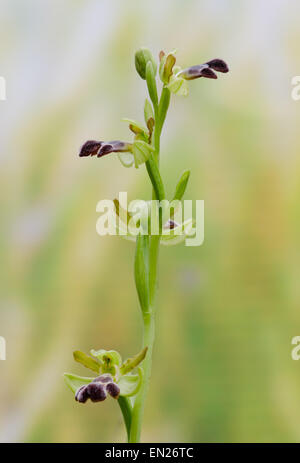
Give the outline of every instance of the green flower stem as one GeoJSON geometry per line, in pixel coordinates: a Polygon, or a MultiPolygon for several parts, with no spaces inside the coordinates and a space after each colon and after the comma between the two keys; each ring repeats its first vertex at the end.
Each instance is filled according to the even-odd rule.
{"type": "Polygon", "coordinates": [[[160,175],[158,164],[153,155],[151,155],[151,156],[146,163],[146,168],[152,184],[154,192],[154,198],[159,200],[161,201],[166,198],[165,197],[164,187],[163,182],[160,175]]]}
{"type": "Polygon", "coordinates": [[[154,313],[153,311],[143,318],[144,328],[143,345],[148,347],[147,355],[143,363],[143,367],[144,373],[143,382],[140,390],[136,397],[132,413],[130,435],[129,439],[129,443],[138,443],[140,440],[141,428],[146,396],[148,391],[150,378],[151,374],[152,356],[155,332],[155,322],[154,313]]]}
{"type": "MultiPolygon", "coordinates": [[[[144,376],[140,390],[135,399],[134,405],[132,410],[129,443],[138,443],[140,440],[141,429],[145,403],[150,381],[152,361],[152,356],[155,334],[155,303],[157,288],[157,275],[159,251],[160,239],[160,235],[154,235],[150,237],[149,252],[149,307],[147,311],[143,310],[143,347],[148,347],[147,354],[143,363],[144,376]]],[[[170,93],[168,89],[163,88],[159,104],[154,103],[155,123],[154,139],[155,155],[146,165],[149,176],[153,186],[153,198],[161,200],[165,198],[163,185],[159,171],[159,161],[160,139],[162,128],[168,108],[170,99],[170,93]]]]}
{"type": "Polygon", "coordinates": [[[130,432],[132,415],[132,406],[129,398],[127,397],[119,396],[118,401],[119,405],[122,412],[123,417],[126,428],[128,440],[129,440],[130,436],[130,432]]]}

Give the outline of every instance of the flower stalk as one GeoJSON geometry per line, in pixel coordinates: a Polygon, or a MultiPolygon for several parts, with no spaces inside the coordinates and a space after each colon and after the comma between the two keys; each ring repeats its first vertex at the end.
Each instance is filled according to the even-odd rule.
{"type": "MultiPolygon", "coordinates": [[[[142,349],[138,354],[124,362],[117,351],[91,350],[90,356],[78,351],[74,351],[74,359],[93,372],[97,377],[82,377],[65,373],[65,381],[74,394],[77,402],[84,403],[90,400],[94,402],[102,402],[108,397],[117,400],[121,410],[127,433],[128,442],[137,444],[140,440],[145,403],[150,382],[155,331],[156,300],[157,290],[159,250],[161,244],[171,245],[183,241],[174,233],[179,230],[184,239],[188,225],[192,224],[193,218],[179,225],[174,219],[174,209],[168,217],[160,206],[155,221],[158,217],[158,233],[144,232],[142,222],[137,236],[133,238],[136,242],[134,266],[135,283],[143,320],[143,338],[142,349]],[[173,234],[165,238],[163,230],[172,230],[173,234]]],[[[165,202],[165,187],[159,170],[160,150],[160,139],[172,95],[186,96],[188,92],[188,81],[202,77],[217,79],[215,71],[223,73],[229,72],[227,65],[223,60],[215,59],[200,65],[192,66],[183,70],[176,64],[175,51],[169,53],[159,52],[159,75],[163,85],[159,97],[156,80],[157,65],[150,51],[143,47],[135,53],[135,63],[136,69],[141,78],[146,81],[149,97],[144,104],[144,115],[146,127],[131,119],[125,119],[135,137],[131,143],[118,140],[109,142],[90,140],[83,144],[79,157],[100,157],[113,153],[117,154],[123,166],[139,168],[144,163],[152,186],[152,198],[161,204],[165,202]]],[[[176,186],[173,201],[180,203],[186,190],[191,171],[187,170],[181,176],[176,186]]],[[[114,202],[116,215],[127,225],[132,217],[122,207],[115,198],[114,202]]],[[[150,223],[154,223],[155,212],[150,212],[150,223]]]]}

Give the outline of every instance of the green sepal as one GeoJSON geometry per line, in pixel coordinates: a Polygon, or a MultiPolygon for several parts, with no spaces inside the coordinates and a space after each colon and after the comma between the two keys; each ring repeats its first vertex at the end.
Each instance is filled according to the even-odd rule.
{"type": "Polygon", "coordinates": [[[123,375],[124,375],[130,372],[141,363],[144,359],[146,355],[148,348],[149,347],[146,347],[142,349],[143,350],[133,357],[126,360],[122,365],[120,369],[120,373],[123,375]]]}
{"type": "Polygon", "coordinates": [[[176,66],[176,72],[174,67],[174,72],[171,76],[169,82],[167,86],[171,93],[172,93],[178,96],[187,96],[189,92],[188,82],[182,77],[177,75],[180,70],[180,68],[176,66]]]}
{"type": "Polygon", "coordinates": [[[130,397],[136,395],[138,392],[142,383],[143,375],[143,371],[139,366],[138,370],[138,374],[133,375],[129,374],[123,376],[122,375],[117,384],[120,389],[120,396],[126,397],[130,397]]]}
{"type": "Polygon", "coordinates": [[[128,152],[123,152],[125,153],[118,153],[118,157],[123,166],[127,168],[132,167],[134,163],[134,157],[132,153],[128,152]]]}
{"type": "Polygon", "coordinates": [[[97,373],[99,373],[101,364],[96,360],[84,353],[78,350],[73,352],[73,354],[74,360],[93,371],[97,373]]]}
{"type": "Polygon", "coordinates": [[[190,175],[190,170],[186,170],[181,176],[176,186],[175,194],[174,195],[173,200],[181,200],[183,197],[186,190],[190,175]]]}
{"type": "Polygon", "coordinates": [[[122,121],[129,123],[129,128],[135,135],[142,134],[147,138],[147,129],[144,127],[138,122],[132,119],[127,118],[123,118],[122,121]]]}
{"type": "Polygon", "coordinates": [[[146,79],[149,95],[152,102],[155,107],[158,103],[158,99],[155,75],[151,61],[148,61],[148,62],[146,66],[146,79]]]}
{"type": "Polygon", "coordinates": [[[95,378],[93,377],[83,377],[76,375],[75,375],[67,373],[63,374],[65,382],[70,389],[75,394],[79,387],[86,385],[92,382],[95,378]]]}
{"type": "Polygon", "coordinates": [[[134,158],[135,167],[138,168],[139,166],[140,165],[144,163],[149,159],[150,155],[154,150],[154,148],[143,140],[135,140],[132,147],[132,151],[134,158]]]}

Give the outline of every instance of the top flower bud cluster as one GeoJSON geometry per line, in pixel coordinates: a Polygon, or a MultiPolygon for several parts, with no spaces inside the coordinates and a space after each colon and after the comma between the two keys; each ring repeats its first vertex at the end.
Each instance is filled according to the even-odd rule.
{"type": "MultiPolygon", "coordinates": [[[[226,73],[230,70],[224,60],[218,59],[214,59],[202,64],[192,66],[182,70],[180,66],[176,65],[176,58],[175,56],[176,50],[175,50],[167,54],[163,51],[160,52],[159,57],[160,64],[159,69],[160,78],[164,85],[174,94],[186,96],[188,93],[188,86],[186,81],[203,77],[213,79],[218,79],[216,72],[226,73]]],[[[151,62],[154,74],[155,76],[157,69],[156,63],[150,51],[146,48],[140,48],[135,55],[135,65],[138,73],[142,79],[146,79],[146,67],[148,62],[151,62]]]]}

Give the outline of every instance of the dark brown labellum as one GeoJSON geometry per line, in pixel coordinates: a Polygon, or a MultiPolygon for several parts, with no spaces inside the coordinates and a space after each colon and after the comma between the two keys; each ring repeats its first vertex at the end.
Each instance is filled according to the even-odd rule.
{"type": "Polygon", "coordinates": [[[86,386],[81,386],[76,392],[75,396],[75,400],[81,403],[85,403],[87,400],[89,396],[87,391],[86,386]]]}
{"type": "Polygon", "coordinates": [[[106,389],[109,394],[114,398],[117,399],[119,396],[120,392],[120,388],[115,383],[111,382],[112,383],[107,384],[106,389]]]}
{"type": "Polygon", "coordinates": [[[98,382],[94,383],[94,381],[87,386],[87,391],[90,398],[92,402],[99,402],[105,400],[107,395],[103,385],[98,382]]]}
{"type": "Polygon", "coordinates": [[[204,68],[201,72],[200,76],[201,76],[206,78],[217,79],[217,75],[216,74],[212,69],[208,68],[204,68]]]}
{"type": "Polygon", "coordinates": [[[224,60],[218,59],[215,59],[208,61],[206,64],[211,68],[218,72],[226,73],[230,70],[229,69],[227,65],[224,60]]]}
{"type": "Polygon", "coordinates": [[[113,145],[111,144],[106,143],[104,144],[103,144],[97,155],[97,157],[100,157],[113,152],[113,145]]]}
{"type": "Polygon", "coordinates": [[[89,140],[83,144],[80,150],[79,156],[81,157],[90,156],[94,156],[98,154],[98,152],[100,149],[103,142],[91,140],[89,140]]]}

